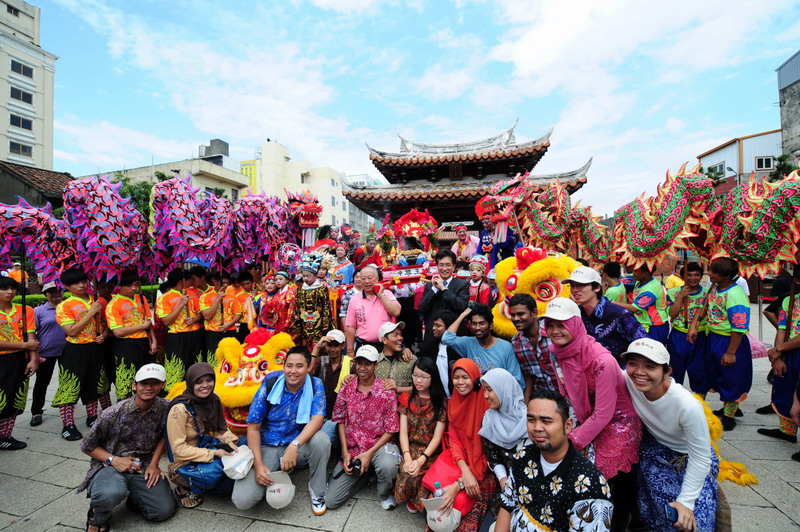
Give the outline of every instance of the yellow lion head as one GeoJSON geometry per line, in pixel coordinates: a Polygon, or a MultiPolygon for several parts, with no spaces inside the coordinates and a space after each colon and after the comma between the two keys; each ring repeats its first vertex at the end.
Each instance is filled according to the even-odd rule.
{"type": "Polygon", "coordinates": [[[493,310],[494,320],[493,329],[498,336],[509,339],[517,332],[508,313],[508,301],[514,294],[523,293],[531,295],[537,302],[538,314],[543,314],[548,303],[556,297],[569,297],[569,286],[563,282],[580,264],[569,256],[557,254],[550,254],[538,248],[527,247],[516,249],[514,257],[507,258],[495,266],[497,286],[503,296],[493,310]]]}
{"type": "MultiPolygon", "coordinates": [[[[229,427],[233,432],[243,435],[246,431],[249,406],[256,392],[267,374],[273,371],[282,370],[287,351],[295,345],[288,333],[273,334],[263,329],[257,329],[246,337],[244,346],[234,338],[226,338],[220,341],[216,353],[217,364],[215,368],[215,391],[224,407],[224,414],[229,427]]],[[[185,381],[174,385],[167,397],[169,401],[185,391],[185,381]]]]}

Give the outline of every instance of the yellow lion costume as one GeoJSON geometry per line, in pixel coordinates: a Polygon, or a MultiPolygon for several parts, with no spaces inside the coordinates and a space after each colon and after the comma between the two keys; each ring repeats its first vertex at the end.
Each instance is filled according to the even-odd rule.
{"type": "MultiPolygon", "coordinates": [[[[246,431],[249,406],[259,387],[267,374],[273,371],[282,370],[287,351],[295,345],[288,333],[273,334],[263,329],[257,329],[245,338],[245,345],[240,344],[235,338],[226,338],[220,341],[216,353],[217,363],[215,367],[215,392],[219,397],[224,409],[224,415],[230,429],[238,435],[245,435],[246,431]]],[[[174,384],[167,396],[168,401],[181,394],[186,388],[185,381],[174,384]]]]}
{"type": "Polygon", "coordinates": [[[523,293],[531,295],[537,302],[539,316],[544,314],[547,304],[556,297],[570,297],[569,286],[562,282],[581,264],[565,254],[550,254],[540,248],[526,247],[515,250],[515,255],[498,263],[495,268],[497,286],[502,296],[493,310],[494,320],[493,330],[500,337],[510,340],[517,331],[510,319],[507,302],[514,294],[523,293]]]}

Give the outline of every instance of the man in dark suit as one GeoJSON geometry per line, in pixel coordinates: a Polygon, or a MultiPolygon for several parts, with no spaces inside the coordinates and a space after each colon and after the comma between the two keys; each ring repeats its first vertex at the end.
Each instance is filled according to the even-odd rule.
{"type": "Polygon", "coordinates": [[[442,249],[435,255],[438,271],[425,286],[422,298],[419,305],[419,311],[423,318],[425,326],[425,334],[422,344],[421,356],[436,357],[437,351],[438,339],[433,336],[433,322],[436,317],[441,315],[443,311],[448,311],[458,315],[468,307],[469,299],[469,281],[453,277],[456,259],[455,253],[448,249],[442,249]]]}

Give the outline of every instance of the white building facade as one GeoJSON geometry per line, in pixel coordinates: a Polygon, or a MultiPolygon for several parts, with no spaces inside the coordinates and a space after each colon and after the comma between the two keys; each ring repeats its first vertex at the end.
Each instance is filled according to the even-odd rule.
{"type": "Polygon", "coordinates": [[[40,9],[20,0],[7,0],[0,3],[0,99],[4,112],[4,126],[0,128],[0,159],[50,170],[53,166],[53,100],[55,65],[57,57],[40,47],[40,9]]]}
{"type": "Polygon", "coordinates": [[[751,173],[755,172],[757,179],[762,179],[775,169],[777,157],[782,154],[781,139],[781,129],[764,132],[732,139],[697,156],[698,161],[706,171],[713,170],[726,179],[726,189],[748,180],[751,173]]]}

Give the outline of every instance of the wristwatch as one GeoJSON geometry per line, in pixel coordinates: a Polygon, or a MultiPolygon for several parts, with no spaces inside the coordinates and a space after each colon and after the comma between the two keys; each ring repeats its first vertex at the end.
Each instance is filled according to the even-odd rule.
{"type": "Polygon", "coordinates": [[[301,447],[301,443],[300,440],[296,439],[292,441],[291,444],[299,448],[300,445],[301,447]]]}
{"type": "Polygon", "coordinates": [[[114,455],[110,455],[104,462],[104,465],[107,466],[111,466],[112,464],[112,462],[115,457],[114,455]]]}
{"type": "Polygon", "coordinates": [[[458,485],[460,490],[464,490],[465,488],[465,486],[461,478],[457,478],[456,482],[458,485]]]}

